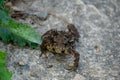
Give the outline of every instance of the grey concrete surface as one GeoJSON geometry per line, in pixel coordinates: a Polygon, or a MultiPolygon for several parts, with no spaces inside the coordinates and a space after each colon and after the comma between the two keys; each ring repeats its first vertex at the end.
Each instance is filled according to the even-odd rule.
{"type": "MultiPolygon", "coordinates": [[[[27,48],[23,48],[9,44],[5,44],[1,42],[0,43],[0,50],[2,50],[8,52],[9,54],[7,58],[7,68],[15,74],[12,76],[12,80],[120,80],[120,0],[33,0],[23,0],[27,3],[17,2],[16,7],[23,11],[25,11],[31,14],[40,14],[41,11],[46,13],[45,14],[41,16],[45,16],[48,13],[54,14],[58,17],[61,17],[59,18],[55,18],[57,17],[51,15],[46,21],[39,21],[40,24],[35,23],[34,25],[30,25],[33,27],[38,31],[41,36],[43,34],[48,30],[55,28],[59,30],[66,30],[66,25],[68,24],[64,21],[66,21],[70,23],[74,23],[77,28],[79,31],[80,36],[79,43],[76,43],[77,46],[76,49],[80,54],[79,66],[77,72],[71,72],[66,70],[65,67],[67,63],[73,60],[73,58],[70,54],[61,60],[62,61],[56,60],[60,57],[50,54],[48,60],[47,60],[43,57],[39,58],[40,50],[34,50],[27,48]],[[49,68],[45,67],[48,65],[53,65],[53,67],[49,68]]],[[[27,19],[23,22],[30,24],[31,20],[32,19],[27,19]]]]}

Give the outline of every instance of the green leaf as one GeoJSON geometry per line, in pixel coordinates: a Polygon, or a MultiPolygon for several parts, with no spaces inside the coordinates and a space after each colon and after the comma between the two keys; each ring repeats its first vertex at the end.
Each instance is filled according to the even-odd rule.
{"type": "Polygon", "coordinates": [[[7,53],[0,51],[0,80],[11,80],[12,74],[13,73],[9,72],[8,71],[5,64],[6,64],[6,59],[5,59],[7,55],[7,53]]]}
{"type": "Polygon", "coordinates": [[[4,2],[4,0],[0,0],[0,9],[3,8],[4,2]]]}
{"type": "MultiPolygon", "coordinates": [[[[38,44],[41,44],[41,39],[39,34],[32,28],[25,24],[14,22],[16,21],[10,20],[9,23],[9,27],[10,25],[9,29],[14,33],[24,38],[25,39],[38,44]]],[[[7,28],[8,28],[8,27],[7,26],[7,28]]]]}
{"type": "Polygon", "coordinates": [[[12,19],[11,18],[8,14],[7,10],[0,10],[0,37],[3,41],[7,43],[12,42],[18,43],[19,46],[24,46],[28,45],[32,48],[39,48],[39,46],[42,42],[40,35],[32,28],[26,24],[19,23],[16,21],[12,19]]]}
{"type": "Polygon", "coordinates": [[[9,15],[7,10],[3,9],[1,9],[0,12],[0,22],[6,23],[7,24],[10,18],[10,15],[9,15]]]}

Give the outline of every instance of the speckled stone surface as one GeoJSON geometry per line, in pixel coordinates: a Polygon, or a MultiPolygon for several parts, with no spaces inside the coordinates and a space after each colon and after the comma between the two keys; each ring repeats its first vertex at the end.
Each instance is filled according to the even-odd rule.
{"type": "MultiPolygon", "coordinates": [[[[120,0],[33,0],[23,0],[27,2],[23,3],[19,1],[16,5],[20,10],[25,11],[31,14],[36,14],[42,12],[40,11],[45,12],[45,15],[42,14],[41,16],[45,16],[47,13],[51,13],[56,15],[61,18],[57,18],[51,15],[46,21],[41,21],[39,22],[40,24],[35,23],[34,25],[30,25],[33,27],[38,31],[40,35],[44,34],[47,30],[49,30],[53,28],[57,28],[59,30],[66,30],[66,25],[65,21],[72,23],[74,23],[77,28],[79,31],[81,38],[79,39],[79,43],[75,43],[77,44],[76,50],[80,53],[80,57],[78,71],[76,72],[70,72],[65,69],[65,65],[66,66],[68,62],[73,60],[73,57],[69,55],[62,59],[61,61],[57,60],[59,56],[49,55],[49,57],[47,61],[43,56],[39,58],[40,50],[35,50],[28,48],[23,48],[9,44],[5,44],[0,41],[0,50],[2,50],[8,52],[9,54],[7,58],[7,68],[15,74],[12,76],[12,80],[120,80],[120,0]],[[53,67],[49,68],[45,67],[48,65],[53,65],[53,67]],[[23,65],[19,65],[20,60],[21,61],[25,64],[23,65]]],[[[30,24],[31,20],[27,19],[23,22],[30,24]]]]}

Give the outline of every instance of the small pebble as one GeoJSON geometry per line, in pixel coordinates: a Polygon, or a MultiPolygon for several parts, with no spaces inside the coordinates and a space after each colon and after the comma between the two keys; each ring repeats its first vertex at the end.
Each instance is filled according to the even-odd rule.
{"type": "Polygon", "coordinates": [[[48,65],[47,68],[52,68],[54,66],[52,65],[48,65]]]}
{"type": "Polygon", "coordinates": [[[35,73],[30,73],[30,76],[33,77],[39,78],[39,75],[35,73]]]}
{"type": "Polygon", "coordinates": [[[22,66],[26,64],[22,61],[19,61],[18,65],[19,63],[19,66],[22,66]]]}
{"type": "Polygon", "coordinates": [[[31,25],[34,25],[35,23],[35,21],[30,21],[31,25]]]}
{"type": "Polygon", "coordinates": [[[73,80],[85,80],[85,77],[79,74],[76,74],[73,80]]]}
{"type": "Polygon", "coordinates": [[[39,20],[42,20],[43,21],[47,19],[48,15],[49,14],[45,11],[42,11],[36,15],[41,19],[39,20]]]}
{"type": "Polygon", "coordinates": [[[96,52],[100,52],[100,47],[96,45],[94,48],[96,49],[96,52]]]}
{"type": "Polygon", "coordinates": [[[30,75],[31,77],[35,77],[35,76],[32,72],[30,75]]]}
{"type": "Polygon", "coordinates": [[[29,69],[31,67],[27,64],[24,65],[19,68],[24,69],[29,69]]]}

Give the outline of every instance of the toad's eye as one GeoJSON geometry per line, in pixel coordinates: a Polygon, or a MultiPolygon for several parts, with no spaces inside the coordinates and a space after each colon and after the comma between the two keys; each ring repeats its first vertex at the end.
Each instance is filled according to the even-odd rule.
{"type": "Polygon", "coordinates": [[[52,51],[55,51],[54,47],[53,49],[52,47],[52,51]]]}
{"type": "Polygon", "coordinates": [[[65,53],[64,49],[63,51],[62,49],[61,53],[65,53]]]}

